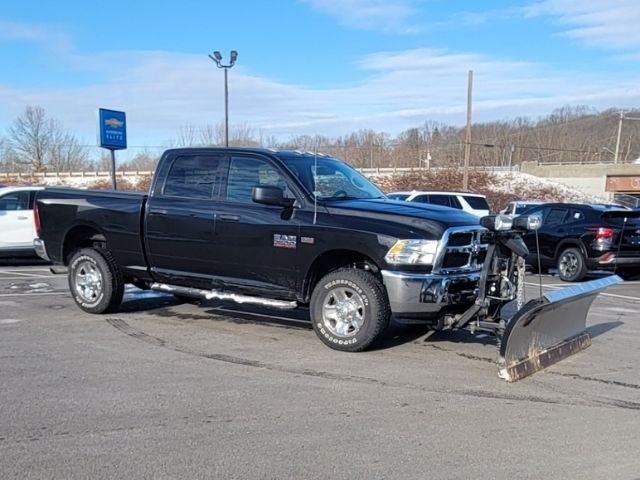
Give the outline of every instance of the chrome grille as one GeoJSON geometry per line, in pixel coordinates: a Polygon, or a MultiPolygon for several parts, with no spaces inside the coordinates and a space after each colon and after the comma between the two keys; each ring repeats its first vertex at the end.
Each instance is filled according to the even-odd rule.
{"type": "Polygon", "coordinates": [[[448,273],[476,271],[480,269],[485,258],[488,247],[486,230],[480,227],[455,227],[446,230],[435,257],[433,273],[448,273]]]}

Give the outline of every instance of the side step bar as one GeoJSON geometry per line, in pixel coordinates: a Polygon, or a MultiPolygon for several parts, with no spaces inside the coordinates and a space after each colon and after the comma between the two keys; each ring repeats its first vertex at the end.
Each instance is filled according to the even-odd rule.
{"type": "Polygon", "coordinates": [[[281,309],[295,309],[298,305],[296,301],[288,301],[272,299],[229,293],[217,290],[207,290],[161,283],[152,283],[149,287],[153,290],[167,292],[197,298],[197,297],[209,300],[233,301],[239,304],[250,304],[281,309]]]}

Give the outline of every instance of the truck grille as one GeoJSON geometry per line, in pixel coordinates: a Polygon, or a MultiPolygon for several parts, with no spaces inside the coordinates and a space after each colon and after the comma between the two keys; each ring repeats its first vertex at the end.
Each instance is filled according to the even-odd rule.
{"type": "Polygon", "coordinates": [[[475,271],[480,269],[485,259],[488,247],[488,240],[485,229],[481,228],[455,227],[445,231],[442,241],[435,259],[433,273],[450,273],[475,271]]]}

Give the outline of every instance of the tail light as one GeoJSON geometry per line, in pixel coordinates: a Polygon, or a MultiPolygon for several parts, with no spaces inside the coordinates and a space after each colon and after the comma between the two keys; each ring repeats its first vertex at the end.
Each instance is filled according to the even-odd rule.
{"type": "Polygon", "coordinates": [[[37,238],[38,237],[40,237],[41,229],[41,224],[39,214],[38,206],[37,202],[34,202],[33,212],[34,214],[34,224],[37,238]]]}
{"type": "Polygon", "coordinates": [[[598,228],[588,228],[589,231],[591,231],[595,232],[595,236],[596,240],[603,240],[612,239],[615,234],[615,230],[611,228],[605,227],[600,227],[598,228]]]}

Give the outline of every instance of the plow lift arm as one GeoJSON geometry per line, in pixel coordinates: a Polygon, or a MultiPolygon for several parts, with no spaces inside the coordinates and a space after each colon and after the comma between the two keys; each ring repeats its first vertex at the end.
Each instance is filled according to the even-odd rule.
{"type": "Polygon", "coordinates": [[[522,233],[540,228],[540,218],[536,216],[521,216],[513,219],[503,215],[483,217],[481,223],[488,231],[490,245],[482,269],[476,302],[465,312],[448,321],[450,328],[489,332],[497,336],[499,352],[497,363],[499,376],[508,382],[514,382],[524,378],[588,347],[591,343],[586,327],[586,321],[589,310],[599,292],[622,281],[619,276],[613,275],[544,294],[524,304],[524,289],[525,257],[530,253],[522,238],[522,233]]]}

